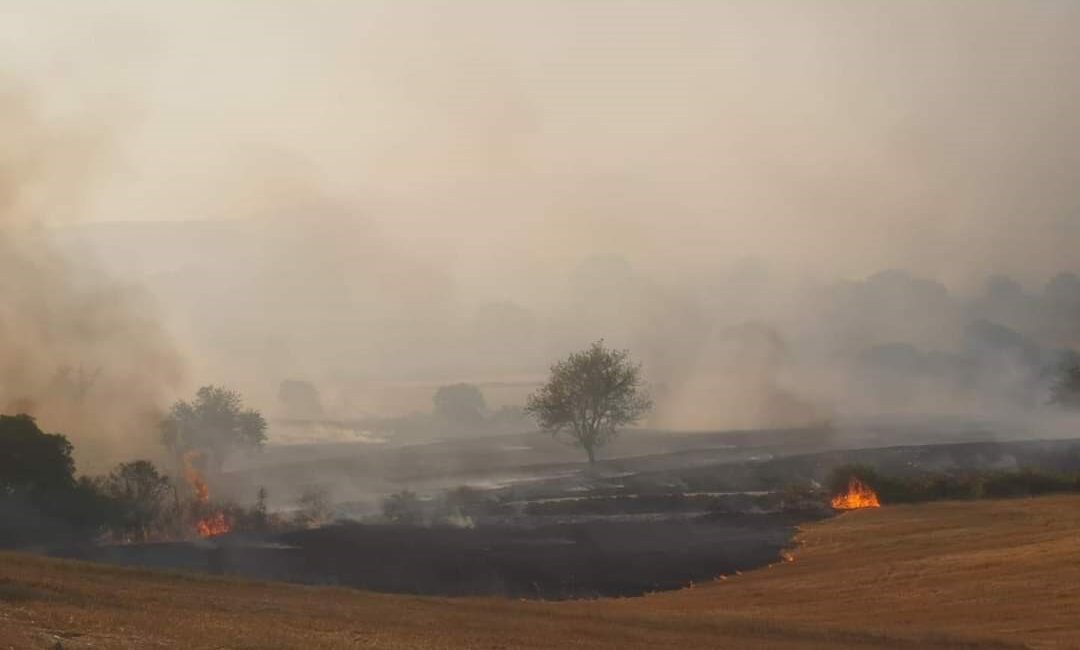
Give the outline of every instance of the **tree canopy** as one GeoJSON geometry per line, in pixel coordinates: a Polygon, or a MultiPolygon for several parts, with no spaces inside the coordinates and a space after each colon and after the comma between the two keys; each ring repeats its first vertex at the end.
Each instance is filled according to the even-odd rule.
{"type": "Polygon", "coordinates": [[[78,532],[92,534],[104,526],[108,509],[104,499],[90,481],[75,481],[75,467],[72,455],[72,445],[64,435],[43,433],[32,416],[21,414],[12,416],[0,414],[0,547],[13,546],[50,539],[61,539],[78,532]]]}
{"type": "Polygon", "coordinates": [[[23,490],[65,490],[74,486],[74,462],[72,456],[72,446],[66,437],[60,434],[47,434],[40,429],[33,417],[25,414],[10,416],[0,414],[0,494],[23,490]]]}
{"type": "Polygon", "coordinates": [[[216,464],[220,466],[228,452],[235,449],[252,449],[261,447],[266,439],[267,422],[258,411],[244,407],[241,395],[237,391],[212,385],[199,388],[193,401],[177,401],[162,423],[162,440],[173,452],[180,453],[195,450],[211,454],[216,464]]]}
{"type": "Polygon", "coordinates": [[[164,504],[170,485],[168,477],[161,475],[153,464],[145,459],[118,464],[103,482],[103,491],[115,504],[116,516],[116,526],[131,538],[141,541],[145,540],[151,527],[162,515],[164,504]]]}
{"type": "Polygon", "coordinates": [[[536,421],[539,427],[555,436],[565,434],[573,444],[586,450],[590,463],[595,462],[595,450],[608,442],[617,435],[619,427],[635,423],[651,409],[652,403],[643,384],[640,365],[633,363],[627,350],[609,350],[601,340],[553,365],[548,381],[528,398],[526,410],[536,421]]]}

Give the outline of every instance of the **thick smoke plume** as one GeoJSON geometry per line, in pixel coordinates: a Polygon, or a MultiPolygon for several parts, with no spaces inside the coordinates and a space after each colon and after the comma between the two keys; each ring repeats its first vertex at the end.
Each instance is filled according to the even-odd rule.
{"type": "Polygon", "coordinates": [[[107,143],[102,140],[103,125],[92,121],[49,119],[32,91],[10,80],[0,80],[0,412],[33,414],[46,429],[67,433],[76,443],[80,460],[93,464],[154,449],[156,422],[181,376],[182,360],[157,320],[152,302],[135,288],[115,280],[87,263],[77,263],[58,250],[51,234],[60,222],[78,218],[104,165],[107,143]]]}

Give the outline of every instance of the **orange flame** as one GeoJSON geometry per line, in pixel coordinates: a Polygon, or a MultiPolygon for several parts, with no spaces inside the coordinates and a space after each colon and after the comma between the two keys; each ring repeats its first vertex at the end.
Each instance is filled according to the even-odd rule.
{"type": "Polygon", "coordinates": [[[841,510],[848,510],[880,507],[880,503],[877,495],[872,489],[857,478],[852,476],[849,481],[847,492],[832,497],[831,504],[834,509],[841,510]]]}
{"type": "Polygon", "coordinates": [[[197,502],[201,504],[207,503],[209,499],[209,490],[199,471],[193,465],[194,460],[201,457],[201,452],[192,450],[185,453],[182,458],[183,459],[185,480],[191,488],[197,502]]]}
{"type": "MultiPolygon", "coordinates": [[[[196,502],[199,506],[206,506],[209,502],[209,489],[201,474],[194,465],[194,461],[200,458],[203,453],[193,450],[185,453],[182,458],[184,466],[184,476],[194,495],[196,502]]],[[[200,519],[195,524],[195,530],[200,537],[211,537],[228,533],[231,529],[231,525],[223,512],[219,512],[200,519]]]]}
{"type": "Polygon", "coordinates": [[[202,537],[211,537],[227,533],[231,530],[231,526],[223,513],[220,512],[200,520],[196,524],[196,531],[202,537]]]}

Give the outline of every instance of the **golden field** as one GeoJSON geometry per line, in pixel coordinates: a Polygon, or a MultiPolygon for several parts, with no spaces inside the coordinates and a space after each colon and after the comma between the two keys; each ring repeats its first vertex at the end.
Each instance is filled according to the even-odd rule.
{"type": "Polygon", "coordinates": [[[343,589],[248,582],[207,576],[110,567],[17,554],[0,554],[0,648],[463,648],[476,649],[555,648],[607,649],[708,648],[816,649],[823,648],[1080,648],[1080,496],[998,501],[951,502],[856,511],[803,528],[792,561],[682,590],[636,598],[552,603],[512,601],[489,598],[445,599],[376,594],[343,589]]]}

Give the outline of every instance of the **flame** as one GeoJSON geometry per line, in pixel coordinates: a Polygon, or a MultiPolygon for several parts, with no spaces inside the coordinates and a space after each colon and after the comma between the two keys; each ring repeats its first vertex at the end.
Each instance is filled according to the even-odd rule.
{"type": "Polygon", "coordinates": [[[215,514],[200,520],[196,523],[196,531],[202,537],[210,537],[227,533],[231,530],[231,526],[223,513],[219,512],[215,514]]]}
{"type": "Polygon", "coordinates": [[[849,481],[848,487],[846,492],[835,496],[831,499],[831,504],[834,509],[841,510],[849,510],[867,508],[876,508],[881,506],[877,495],[872,489],[857,478],[852,476],[849,481]]]}
{"type": "Polygon", "coordinates": [[[187,451],[183,456],[184,470],[185,479],[192,490],[197,502],[201,504],[207,503],[209,499],[209,490],[207,485],[203,479],[201,473],[193,466],[193,461],[201,457],[202,453],[198,451],[187,451]]]}
{"type": "MultiPolygon", "coordinates": [[[[194,462],[202,456],[202,452],[193,450],[185,453],[182,458],[185,479],[191,489],[199,508],[197,510],[206,510],[202,507],[209,504],[209,488],[198,469],[194,466],[194,462]]],[[[231,529],[231,525],[224,513],[220,511],[195,521],[195,530],[200,537],[211,537],[228,533],[231,529]]]]}

